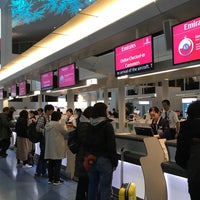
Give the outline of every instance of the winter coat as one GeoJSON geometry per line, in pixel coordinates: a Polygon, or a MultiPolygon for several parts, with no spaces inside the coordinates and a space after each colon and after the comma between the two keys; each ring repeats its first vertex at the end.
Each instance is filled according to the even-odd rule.
{"type": "Polygon", "coordinates": [[[15,129],[18,137],[28,138],[28,131],[27,133],[28,129],[28,118],[27,120],[21,117],[19,117],[16,124],[15,129]]]}
{"type": "MultiPolygon", "coordinates": [[[[200,142],[200,119],[195,119],[193,120],[187,120],[183,122],[180,123],[180,131],[177,140],[177,148],[175,158],[177,164],[186,169],[188,168],[188,162],[191,156],[191,148],[192,146],[196,146],[197,142],[194,141],[199,140],[200,142]]],[[[199,159],[199,163],[198,168],[200,165],[200,161],[199,159]]]]}
{"type": "Polygon", "coordinates": [[[45,125],[45,159],[62,159],[66,157],[66,143],[65,138],[67,135],[69,131],[61,124],[60,125],[59,121],[51,121],[45,125]]]}
{"type": "Polygon", "coordinates": [[[10,137],[11,137],[12,132],[9,125],[8,116],[4,113],[0,113],[0,140],[7,139],[10,137]]]}
{"type": "Polygon", "coordinates": [[[118,158],[116,150],[116,144],[114,130],[112,125],[110,122],[110,120],[104,117],[100,117],[92,119],[91,124],[93,126],[92,130],[92,134],[90,134],[90,138],[88,139],[89,145],[89,153],[90,153],[94,154],[97,158],[98,160],[98,157],[105,157],[110,159],[111,163],[113,168],[116,168],[118,164],[118,158]]]}
{"type": "Polygon", "coordinates": [[[88,132],[91,127],[90,120],[88,119],[83,115],[81,115],[80,119],[80,123],[79,121],[76,131],[77,137],[77,141],[79,145],[79,150],[77,154],[76,153],[75,166],[75,176],[79,177],[82,176],[86,176],[87,174],[83,166],[83,162],[84,158],[88,152],[85,146],[86,143],[87,145],[87,136],[88,132]]]}

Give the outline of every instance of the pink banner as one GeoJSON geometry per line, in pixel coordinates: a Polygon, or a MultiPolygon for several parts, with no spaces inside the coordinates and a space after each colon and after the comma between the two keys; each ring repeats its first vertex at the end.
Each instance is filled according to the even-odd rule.
{"type": "Polygon", "coordinates": [[[174,64],[178,64],[192,61],[199,60],[200,58],[200,17],[197,18],[175,26],[173,28],[173,60],[174,64]]]}
{"type": "Polygon", "coordinates": [[[59,88],[67,87],[75,85],[75,64],[69,64],[71,65],[64,66],[59,68],[58,71],[58,82],[59,88]]]}
{"type": "Polygon", "coordinates": [[[48,72],[41,74],[40,81],[41,79],[41,89],[52,89],[53,87],[53,71],[49,71],[51,72],[48,72]]]}
{"type": "MultiPolygon", "coordinates": [[[[115,66],[116,72],[125,70],[125,72],[127,71],[126,69],[134,68],[136,69],[132,69],[131,72],[134,72],[143,71],[143,68],[138,68],[138,66],[144,66],[147,64],[153,63],[152,62],[152,38],[151,36],[147,36],[142,38],[126,44],[116,48],[115,51],[115,66]]],[[[128,70],[129,73],[130,70],[128,70]]]]}

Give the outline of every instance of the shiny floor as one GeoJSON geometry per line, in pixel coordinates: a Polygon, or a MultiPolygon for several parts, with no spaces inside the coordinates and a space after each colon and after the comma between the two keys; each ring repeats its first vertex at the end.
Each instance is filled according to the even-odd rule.
{"type": "Polygon", "coordinates": [[[51,185],[47,184],[48,178],[38,177],[36,178],[34,177],[35,167],[25,169],[21,167],[17,167],[16,162],[16,156],[14,150],[7,150],[8,156],[5,158],[0,158],[0,200],[74,200],[75,198],[76,189],[77,183],[73,181],[69,180],[65,180],[63,184],[58,186],[51,185]]]}

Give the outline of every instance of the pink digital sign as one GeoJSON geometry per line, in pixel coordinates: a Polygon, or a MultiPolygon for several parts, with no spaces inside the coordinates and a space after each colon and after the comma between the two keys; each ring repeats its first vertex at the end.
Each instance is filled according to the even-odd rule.
{"type": "Polygon", "coordinates": [[[153,69],[153,49],[152,36],[150,35],[145,37],[138,39],[134,41],[115,48],[115,66],[116,76],[120,76],[130,74],[147,70],[153,69]]]}
{"type": "Polygon", "coordinates": [[[180,24],[178,25],[173,26],[172,31],[173,29],[173,63],[176,64],[184,63],[192,61],[199,60],[200,58],[200,17],[196,18],[180,24]]]}
{"type": "Polygon", "coordinates": [[[41,74],[40,78],[41,82],[41,89],[44,90],[53,89],[53,71],[51,71],[41,74]]]}
{"type": "Polygon", "coordinates": [[[58,69],[58,87],[60,88],[67,87],[75,85],[76,81],[75,72],[75,64],[71,64],[69,65],[63,66],[58,69]]]}
{"type": "Polygon", "coordinates": [[[23,96],[26,95],[26,81],[22,81],[24,82],[20,82],[19,85],[19,96],[23,96]]]}
{"type": "Polygon", "coordinates": [[[17,93],[17,85],[15,84],[16,85],[12,85],[11,88],[11,95],[12,97],[16,97],[17,93]]]}

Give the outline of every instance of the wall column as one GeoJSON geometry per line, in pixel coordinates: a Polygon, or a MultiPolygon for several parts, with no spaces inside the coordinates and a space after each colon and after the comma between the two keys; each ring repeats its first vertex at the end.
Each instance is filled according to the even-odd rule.
{"type": "Polygon", "coordinates": [[[125,87],[124,80],[118,80],[118,99],[119,105],[118,103],[119,117],[119,132],[123,131],[125,126],[125,87]]]}
{"type": "Polygon", "coordinates": [[[105,87],[104,92],[104,102],[108,107],[108,91],[105,87]]]}
{"type": "Polygon", "coordinates": [[[169,99],[169,87],[168,80],[163,80],[162,83],[162,100],[165,99],[169,99]]]}
{"type": "Polygon", "coordinates": [[[9,8],[7,3],[1,10],[1,30],[0,28],[1,34],[0,32],[1,40],[1,67],[2,67],[7,64],[11,60],[12,56],[12,25],[11,12],[9,8]]]}
{"type": "Polygon", "coordinates": [[[74,110],[74,94],[72,90],[67,90],[67,109],[70,108],[73,110],[74,110]]]}

